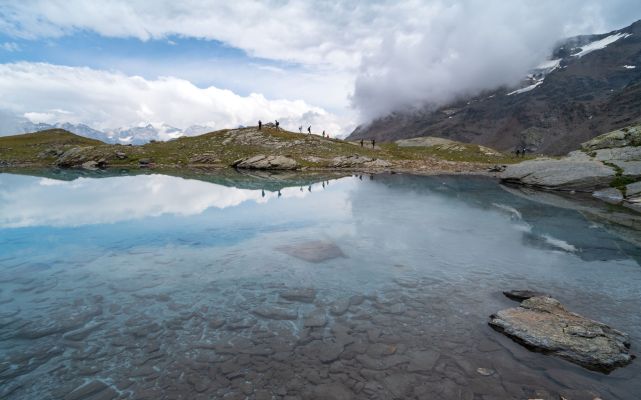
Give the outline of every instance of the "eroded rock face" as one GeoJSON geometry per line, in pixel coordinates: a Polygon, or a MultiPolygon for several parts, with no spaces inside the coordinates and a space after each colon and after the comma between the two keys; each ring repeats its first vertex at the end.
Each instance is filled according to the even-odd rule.
{"type": "Polygon", "coordinates": [[[538,159],[540,160],[525,161],[518,164],[509,165],[501,175],[502,180],[509,183],[514,183],[554,190],[572,190],[588,192],[607,187],[615,177],[615,170],[597,161],[580,161],[564,159],[560,160],[550,159],[538,159]]]}
{"type": "Polygon", "coordinates": [[[237,168],[244,169],[274,170],[292,170],[297,168],[298,164],[295,160],[288,157],[277,155],[257,155],[252,157],[241,159],[236,161],[231,165],[237,168]]]}
{"type": "Polygon", "coordinates": [[[369,157],[356,154],[349,156],[343,156],[335,157],[330,160],[329,166],[335,168],[353,168],[357,167],[380,168],[386,168],[392,165],[388,161],[381,159],[373,159],[369,157]]]}
{"type": "Polygon", "coordinates": [[[582,144],[582,148],[585,150],[595,150],[615,147],[634,146],[641,146],[641,125],[635,125],[637,126],[628,127],[601,135],[589,141],[582,144]]]}
{"type": "Polygon", "coordinates": [[[489,323],[494,329],[505,334],[523,345],[536,351],[553,354],[589,369],[608,373],[618,367],[624,366],[631,362],[633,357],[629,353],[630,344],[628,335],[601,323],[586,318],[568,311],[554,298],[542,296],[537,296],[524,300],[519,307],[506,309],[493,314],[489,323]]]}
{"type": "Polygon", "coordinates": [[[63,168],[68,167],[79,166],[89,161],[93,161],[95,156],[93,153],[93,147],[74,147],[62,153],[56,161],[56,165],[63,168]]]}

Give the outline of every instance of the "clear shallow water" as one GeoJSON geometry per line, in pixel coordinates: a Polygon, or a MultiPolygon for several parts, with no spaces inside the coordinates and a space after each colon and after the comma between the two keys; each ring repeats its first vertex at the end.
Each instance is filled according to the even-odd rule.
{"type": "Polygon", "coordinates": [[[464,177],[363,176],[335,179],[295,176],[264,179],[241,176],[199,176],[189,179],[159,174],[62,180],[0,173],[0,398],[21,399],[67,398],[315,398],[560,398],[635,399],[641,391],[641,369],[638,362],[607,375],[591,372],[554,357],[530,352],[486,326],[490,313],[516,304],[501,296],[501,290],[530,288],[548,291],[572,310],[630,333],[635,354],[641,341],[641,250],[576,212],[544,205],[507,193],[494,180],[464,177]]]}

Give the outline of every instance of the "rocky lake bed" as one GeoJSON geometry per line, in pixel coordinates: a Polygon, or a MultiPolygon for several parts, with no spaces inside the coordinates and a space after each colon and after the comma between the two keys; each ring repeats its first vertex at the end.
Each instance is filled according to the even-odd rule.
{"type": "Polygon", "coordinates": [[[574,209],[548,204],[502,189],[495,180],[480,177],[387,175],[359,175],[333,178],[316,175],[176,177],[154,173],[134,176],[62,175],[68,180],[0,173],[1,184],[12,189],[2,193],[0,277],[0,397],[10,399],[311,399],[387,399],[424,398],[631,399],[641,391],[638,362],[624,363],[604,374],[547,353],[532,351],[489,326],[488,317],[516,307],[501,291],[528,287],[536,292],[511,292],[526,303],[531,295],[550,294],[572,311],[626,333],[633,356],[641,339],[638,296],[640,248],[601,219],[598,223],[574,209]],[[139,200],[123,208],[115,199],[124,197],[139,200]]]}

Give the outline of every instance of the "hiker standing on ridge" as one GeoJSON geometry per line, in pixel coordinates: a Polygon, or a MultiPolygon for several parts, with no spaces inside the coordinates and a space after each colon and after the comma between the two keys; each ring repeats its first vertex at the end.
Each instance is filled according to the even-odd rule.
{"type": "Polygon", "coordinates": [[[362,138],[360,141],[360,146],[363,147],[364,147],[364,141],[362,138]]]}
{"type": "Polygon", "coordinates": [[[258,122],[258,130],[261,130],[262,128],[262,122],[260,119],[258,122]]]}
{"type": "Polygon", "coordinates": [[[375,148],[375,139],[372,139],[371,144],[372,142],[372,148],[375,148]]]}
{"type": "Polygon", "coordinates": [[[308,134],[311,134],[311,126],[308,126],[308,130],[307,128],[308,131],[308,134]]]}
{"type": "Polygon", "coordinates": [[[275,120],[275,124],[276,130],[279,130],[279,121],[277,120],[275,120]]]}
{"type": "Polygon", "coordinates": [[[325,132],[323,129],[322,133],[322,137],[325,137],[325,132]]]}
{"type": "Polygon", "coordinates": [[[299,127],[299,133],[303,134],[302,133],[302,129],[303,129],[302,125],[300,126],[299,127]]]}

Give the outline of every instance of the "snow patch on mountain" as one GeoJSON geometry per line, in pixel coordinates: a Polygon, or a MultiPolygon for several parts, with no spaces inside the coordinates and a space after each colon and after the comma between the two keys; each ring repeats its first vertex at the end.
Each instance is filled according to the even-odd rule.
{"type": "Polygon", "coordinates": [[[546,61],[540,64],[536,67],[535,66],[535,70],[541,70],[546,71],[546,73],[552,72],[554,70],[560,67],[560,65],[562,60],[560,57],[559,59],[555,59],[546,61]]]}
{"type": "Polygon", "coordinates": [[[628,69],[634,69],[637,67],[634,65],[623,65],[623,68],[628,69]]]}
{"type": "Polygon", "coordinates": [[[534,89],[543,83],[544,79],[545,78],[541,78],[537,80],[532,84],[526,87],[507,93],[508,96],[528,92],[534,89]]]}
{"type": "Polygon", "coordinates": [[[626,38],[632,35],[628,33],[617,33],[599,40],[592,42],[580,47],[581,51],[573,55],[574,56],[579,58],[584,56],[594,51],[602,49],[615,42],[618,40],[626,38]]]}

